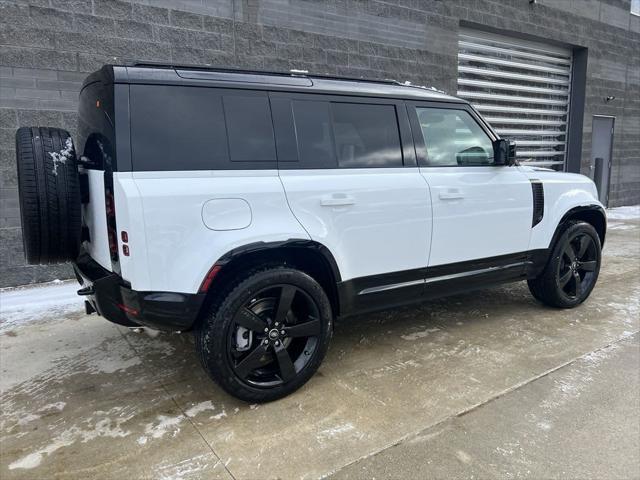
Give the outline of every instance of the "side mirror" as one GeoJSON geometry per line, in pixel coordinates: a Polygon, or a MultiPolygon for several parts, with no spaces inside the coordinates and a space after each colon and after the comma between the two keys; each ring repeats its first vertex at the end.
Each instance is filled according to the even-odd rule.
{"type": "Polygon", "coordinates": [[[508,140],[504,139],[500,139],[493,142],[494,154],[494,165],[498,165],[513,166],[516,160],[516,145],[508,140]]]}

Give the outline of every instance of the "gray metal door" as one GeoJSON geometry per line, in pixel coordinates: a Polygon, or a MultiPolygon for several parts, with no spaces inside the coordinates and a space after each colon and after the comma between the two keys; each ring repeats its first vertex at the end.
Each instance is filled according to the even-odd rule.
{"type": "Polygon", "coordinates": [[[593,117],[592,130],[592,159],[593,179],[597,187],[600,201],[607,207],[608,201],[612,159],[612,149],[614,129],[614,117],[597,115],[593,117]]]}

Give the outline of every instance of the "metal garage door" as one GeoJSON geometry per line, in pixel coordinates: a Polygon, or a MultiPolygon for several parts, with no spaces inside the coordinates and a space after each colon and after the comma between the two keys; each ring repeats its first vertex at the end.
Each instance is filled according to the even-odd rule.
{"type": "Polygon", "coordinates": [[[571,70],[571,51],[550,45],[472,30],[462,29],[459,36],[458,75],[458,96],[469,100],[482,114],[502,137],[516,140],[519,161],[563,170],[567,141],[567,132],[571,70]]]}

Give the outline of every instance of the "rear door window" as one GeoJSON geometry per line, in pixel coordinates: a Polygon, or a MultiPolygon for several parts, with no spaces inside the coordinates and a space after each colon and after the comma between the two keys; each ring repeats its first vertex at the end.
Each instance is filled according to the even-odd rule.
{"type": "Polygon", "coordinates": [[[330,113],[330,103],[325,101],[293,100],[292,105],[299,160],[303,166],[309,168],[336,168],[335,148],[332,133],[330,113]]]}
{"type": "Polygon", "coordinates": [[[275,96],[271,99],[274,115],[280,168],[316,168],[320,169],[341,168],[403,167],[403,156],[396,106],[392,104],[378,104],[359,102],[334,101],[317,96],[286,98],[275,96]]]}
{"type": "Polygon", "coordinates": [[[382,105],[351,103],[331,103],[334,135],[339,166],[343,168],[403,167],[400,138],[396,113],[394,105],[382,105]]]}

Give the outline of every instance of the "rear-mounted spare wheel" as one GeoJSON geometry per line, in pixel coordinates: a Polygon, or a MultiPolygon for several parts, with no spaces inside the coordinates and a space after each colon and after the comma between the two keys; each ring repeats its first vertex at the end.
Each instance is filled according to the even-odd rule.
{"type": "Polygon", "coordinates": [[[74,145],[68,132],[61,129],[45,127],[23,127],[16,131],[16,149],[18,173],[18,180],[24,249],[27,264],[51,264],[75,260],[79,252],[81,232],[81,206],[78,169],[74,145]]]}

